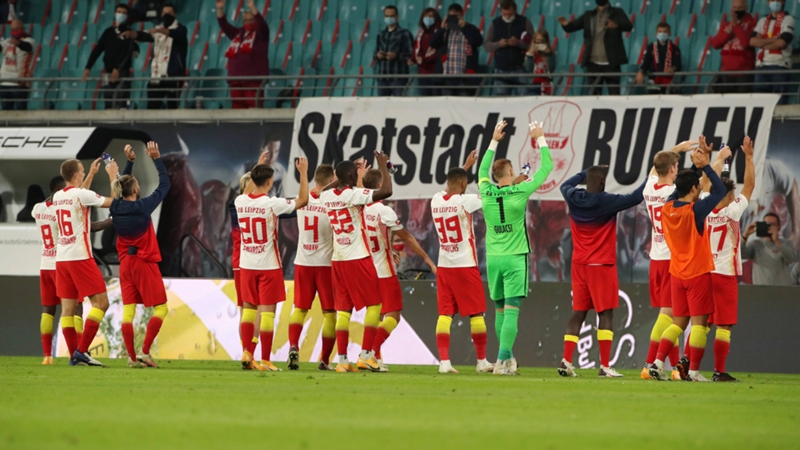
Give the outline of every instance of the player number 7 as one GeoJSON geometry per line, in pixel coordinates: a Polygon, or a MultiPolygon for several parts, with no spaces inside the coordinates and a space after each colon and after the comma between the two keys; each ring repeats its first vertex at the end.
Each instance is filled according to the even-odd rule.
{"type": "Polygon", "coordinates": [[[724,246],[728,231],[727,225],[722,225],[715,227],[709,225],[707,229],[710,237],[713,233],[717,233],[721,235],[719,238],[718,245],[716,251],[718,253],[722,251],[724,246]]]}

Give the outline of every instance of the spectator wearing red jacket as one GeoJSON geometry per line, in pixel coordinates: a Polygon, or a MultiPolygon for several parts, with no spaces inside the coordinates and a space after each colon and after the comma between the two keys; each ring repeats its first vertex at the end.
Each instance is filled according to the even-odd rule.
{"type": "MultiPolygon", "coordinates": [[[[224,13],[225,0],[216,0],[217,17],[221,29],[232,41],[225,55],[228,60],[228,76],[233,77],[251,76],[261,78],[269,76],[269,61],[268,57],[269,45],[269,28],[263,17],[259,13],[253,0],[247,0],[247,10],[243,15],[243,27],[239,28],[228,23],[224,13]]],[[[248,80],[239,79],[228,81],[233,109],[254,108],[256,105],[256,94],[263,80],[259,79],[248,80]]]]}
{"type": "MultiPolygon", "coordinates": [[[[748,5],[746,0],[733,0],[730,15],[730,21],[722,21],[718,32],[712,39],[712,47],[721,51],[721,71],[754,71],[756,55],[754,47],[750,46],[750,37],[756,25],[756,21],[748,12],[748,5]]],[[[752,92],[753,75],[720,75],[715,90],[719,93],[745,93],[752,92]]]]}
{"type": "MultiPolygon", "coordinates": [[[[424,9],[419,21],[419,29],[415,37],[412,58],[409,62],[409,65],[417,64],[418,68],[418,73],[422,75],[429,75],[435,73],[437,57],[437,49],[430,46],[429,43],[432,36],[439,28],[441,24],[441,17],[436,9],[430,7],[424,9]]],[[[441,91],[439,87],[441,80],[434,78],[418,78],[418,84],[420,87],[420,94],[424,96],[436,96],[440,95],[441,91]]]]}

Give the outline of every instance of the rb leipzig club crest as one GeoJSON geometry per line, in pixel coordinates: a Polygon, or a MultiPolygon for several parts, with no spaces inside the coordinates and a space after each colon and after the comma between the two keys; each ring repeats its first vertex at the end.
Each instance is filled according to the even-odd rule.
{"type": "MultiPolygon", "coordinates": [[[[528,113],[528,122],[537,121],[541,122],[548,145],[551,152],[554,168],[550,175],[537,191],[539,193],[547,193],[556,189],[567,176],[575,155],[573,147],[575,128],[582,111],[578,105],[569,101],[562,100],[558,101],[547,102],[536,107],[528,113]]],[[[526,163],[530,164],[533,174],[541,165],[541,157],[536,140],[528,138],[519,153],[519,168],[526,163]]]]}

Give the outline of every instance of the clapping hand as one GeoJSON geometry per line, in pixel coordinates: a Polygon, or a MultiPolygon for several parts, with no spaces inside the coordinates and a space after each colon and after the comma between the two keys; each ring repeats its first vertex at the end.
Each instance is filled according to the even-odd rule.
{"type": "Polygon", "coordinates": [[[124,149],[125,154],[129,162],[134,162],[136,157],[131,145],[126,145],[124,149]]]}
{"type": "Polygon", "coordinates": [[[147,147],[146,152],[148,156],[149,156],[154,160],[160,158],[160,150],[159,152],[158,144],[152,141],[151,141],[147,143],[147,147]]]}
{"type": "Polygon", "coordinates": [[[505,136],[505,134],[503,131],[507,125],[507,121],[500,121],[496,126],[494,130],[493,136],[493,140],[500,142],[505,136]]]}

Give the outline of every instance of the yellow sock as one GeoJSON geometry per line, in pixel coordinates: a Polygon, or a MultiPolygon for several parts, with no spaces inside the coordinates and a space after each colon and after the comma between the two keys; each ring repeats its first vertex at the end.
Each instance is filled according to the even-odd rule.
{"type": "MultiPolygon", "coordinates": [[[[470,318],[471,334],[485,334],[487,331],[487,329],[484,318],[483,316],[477,316],[470,318]]],[[[449,329],[449,323],[448,326],[449,329]]],[[[452,323],[452,319],[451,320],[452,323]]]]}
{"type": "Polygon", "coordinates": [[[242,314],[241,322],[244,323],[254,323],[257,311],[254,309],[243,309],[242,314]]]}
{"type": "Polygon", "coordinates": [[[104,317],[105,313],[105,312],[97,308],[93,307],[90,311],[87,318],[88,320],[92,320],[98,323],[101,323],[104,317]]]}
{"type": "Polygon", "coordinates": [[[122,323],[132,323],[135,317],[136,306],[134,303],[129,305],[123,305],[122,323]]]}
{"type": "Polygon", "coordinates": [[[323,316],[322,337],[327,338],[335,338],[336,334],[336,313],[324,313],[323,316]]]}
{"type": "Polygon", "coordinates": [[[605,340],[609,341],[613,340],[613,331],[609,330],[598,329],[597,331],[597,335],[598,341],[601,341],[605,340]]]}
{"type": "Polygon", "coordinates": [[[351,318],[351,313],[347,312],[340,311],[337,313],[337,317],[335,327],[335,331],[348,331],[351,318]]]}
{"type": "Polygon", "coordinates": [[[82,334],[83,332],[83,320],[82,316],[76,315],[74,315],[74,327],[77,334],[82,334]]]}
{"type": "Polygon", "coordinates": [[[715,335],[715,339],[729,343],[731,339],[731,330],[717,328],[715,335]]]}
{"type": "Polygon", "coordinates": [[[669,316],[665,314],[659,314],[659,315],[652,329],[650,337],[650,341],[660,342],[661,339],[665,330],[673,323],[673,319],[669,316]]]}
{"type": "Polygon", "coordinates": [[[297,324],[302,325],[304,322],[308,311],[300,308],[295,308],[292,313],[290,317],[290,324],[297,324]]]}
{"type": "Polygon", "coordinates": [[[72,316],[62,316],[60,320],[61,326],[63,328],[74,328],[74,317],[72,316]]]}
{"type": "Polygon", "coordinates": [[[691,331],[690,342],[690,346],[696,348],[705,348],[707,341],[707,332],[708,328],[704,326],[700,325],[693,325],[691,331]]]}
{"type": "Polygon", "coordinates": [[[681,328],[673,323],[665,330],[662,336],[662,339],[666,339],[673,342],[678,342],[681,335],[682,335],[683,331],[681,328]]]}
{"type": "Polygon", "coordinates": [[[387,315],[381,323],[380,322],[379,328],[383,329],[390,335],[398,325],[398,321],[393,317],[387,315]]]}
{"type": "Polygon", "coordinates": [[[567,342],[577,343],[579,341],[579,337],[574,335],[565,335],[564,337],[564,341],[567,342]]]}
{"type": "Polygon", "coordinates": [[[440,315],[438,318],[436,328],[436,335],[443,334],[450,334],[450,330],[453,318],[448,316],[440,315]]]}
{"type": "Polygon", "coordinates": [[[54,323],[54,316],[46,313],[41,314],[40,327],[40,334],[48,334],[52,335],[54,323]]]}
{"type": "Polygon", "coordinates": [[[274,324],[276,313],[272,312],[262,312],[261,315],[260,332],[274,332],[274,324]]]}
{"type": "Polygon", "coordinates": [[[364,327],[373,327],[377,328],[380,322],[380,317],[381,305],[375,305],[373,306],[368,306],[367,309],[364,321],[364,327]]]}
{"type": "Polygon", "coordinates": [[[162,304],[154,307],[153,314],[153,316],[157,317],[163,321],[165,318],[168,312],[168,308],[166,304],[162,304]]]}

